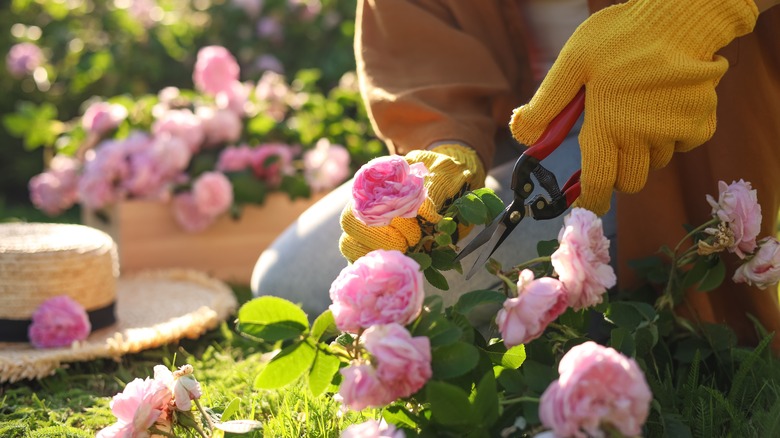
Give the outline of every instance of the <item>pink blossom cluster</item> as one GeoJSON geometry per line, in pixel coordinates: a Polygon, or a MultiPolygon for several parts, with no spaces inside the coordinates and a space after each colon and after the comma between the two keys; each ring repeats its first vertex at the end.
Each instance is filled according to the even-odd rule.
{"type": "Polygon", "coordinates": [[[295,170],[293,163],[294,158],[298,151],[298,147],[280,143],[266,143],[253,147],[246,145],[228,146],[221,152],[216,166],[217,170],[224,172],[239,172],[245,170],[251,170],[257,178],[267,183],[271,187],[278,187],[281,183],[284,176],[293,174],[295,170]]]}
{"type": "Polygon", "coordinates": [[[6,66],[11,75],[18,78],[30,75],[44,62],[44,55],[42,51],[36,44],[28,42],[22,42],[12,46],[6,56],[6,66]]]}
{"type": "Polygon", "coordinates": [[[88,107],[81,120],[83,128],[88,132],[100,136],[104,135],[117,127],[128,115],[128,111],[123,105],[104,102],[95,102],[88,107]]]}
{"type": "Polygon", "coordinates": [[[350,155],[346,148],[341,145],[331,143],[325,138],[318,140],[318,141],[313,149],[306,151],[303,156],[304,172],[304,176],[311,189],[316,192],[329,190],[334,188],[347,179],[350,171],[350,155]]]}
{"type": "Polygon", "coordinates": [[[186,412],[190,411],[192,407],[192,401],[200,398],[202,394],[200,385],[192,375],[193,369],[191,365],[185,365],[173,372],[161,364],[154,367],[154,377],[143,379],[137,378],[127,384],[123,391],[115,395],[110,403],[110,407],[117,420],[114,424],[99,431],[96,436],[100,438],[140,437],[149,436],[149,432],[152,427],[161,430],[171,430],[175,410],[186,412]]]}
{"type": "Polygon", "coordinates": [[[339,395],[346,406],[354,410],[361,410],[367,407],[382,407],[398,399],[410,396],[422,388],[432,375],[430,341],[426,336],[413,337],[401,324],[393,323],[384,325],[373,325],[362,333],[363,346],[370,357],[340,370],[343,380],[339,389],[339,395]]]}
{"type": "Polygon", "coordinates": [[[520,273],[517,285],[518,296],[506,300],[497,315],[496,322],[506,345],[510,347],[529,342],[539,337],[549,325],[569,307],[578,310],[592,306],[601,302],[606,291],[616,284],[616,276],[613,269],[609,264],[609,240],[604,236],[601,221],[593,212],[575,207],[564,219],[564,223],[559,235],[559,248],[550,256],[557,278],[548,277],[536,279],[530,270],[525,270],[520,273]]]}
{"type": "Polygon", "coordinates": [[[543,425],[551,429],[556,436],[581,438],[604,435],[601,430],[603,425],[609,425],[617,429],[624,436],[640,436],[642,426],[648,417],[652,394],[641,370],[635,361],[610,348],[589,341],[571,348],[563,357],[559,364],[559,379],[553,382],[542,395],[539,410],[539,415],[543,425]]]}
{"type": "Polygon", "coordinates": [[[178,194],[173,198],[173,209],[175,218],[185,231],[192,232],[200,232],[209,227],[217,218],[228,210],[233,203],[233,187],[226,175],[217,171],[205,172],[196,178],[192,185],[192,191],[178,194]]]}
{"type": "Polygon", "coordinates": [[[54,216],[59,214],[71,207],[78,199],[77,191],[80,167],[79,161],[74,158],[62,155],[57,155],[50,161],[48,170],[32,177],[28,184],[31,200],[34,206],[49,215],[54,216]]]}
{"type": "Polygon", "coordinates": [[[404,432],[396,429],[393,425],[389,424],[385,421],[368,420],[368,421],[361,423],[352,425],[348,427],[341,433],[340,438],[405,438],[404,432]]]}
{"type": "Polygon", "coordinates": [[[376,158],[368,162],[358,170],[353,181],[352,194],[353,212],[356,218],[368,226],[386,226],[395,218],[414,218],[427,196],[427,189],[425,185],[425,180],[428,170],[423,163],[415,163],[411,165],[401,156],[391,155],[376,158]]]}
{"type": "Polygon", "coordinates": [[[43,302],[33,313],[28,331],[28,337],[32,345],[37,348],[47,348],[70,347],[74,342],[86,339],[91,332],[91,324],[84,308],[72,298],[63,295],[50,298],[43,302]]]}

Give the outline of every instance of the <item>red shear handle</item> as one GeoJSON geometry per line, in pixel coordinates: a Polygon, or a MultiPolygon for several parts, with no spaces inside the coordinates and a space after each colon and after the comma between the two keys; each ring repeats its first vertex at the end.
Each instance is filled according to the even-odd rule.
{"type": "Polygon", "coordinates": [[[581,170],[577,170],[569,179],[562,188],[566,201],[567,208],[571,206],[574,201],[580,196],[581,191],[580,180],[581,170]]]}
{"type": "Polygon", "coordinates": [[[585,102],[585,88],[583,87],[575,96],[569,104],[554,118],[540,137],[524,154],[535,158],[540,161],[544,159],[558,147],[563,141],[584,110],[585,102]]]}

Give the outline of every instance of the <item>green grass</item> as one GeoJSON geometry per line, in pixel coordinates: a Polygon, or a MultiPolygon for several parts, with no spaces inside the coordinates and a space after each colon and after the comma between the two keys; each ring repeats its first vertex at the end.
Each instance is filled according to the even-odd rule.
{"type": "MultiPolygon", "coordinates": [[[[72,364],[66,369],[60,369],[55,375],[36,381],[26,381],[0,385],[0,438],[39,437],[94,437],[95,433],[116,421],[108,406],[112,396],[121,391],[127,382],[152,375],[154,365],[178,366],[188,363],[192,365],[203,390],[201,404],[220,414],[232,400],[239,399],[239,410],[231,419],[252,419],[262,422],[263,428],[251,434],[234,436],[300,437],[337,437],[346,426],[366,420],[371,411],[340,413],[340,404],[326,396],[312,397],[303,381],[275,391],[253,389],[254,378],[264,367],[267,356],[261,345],[237,335],[230,320],[196,340],[188,340],[124,357],[118,362],[106,359],[72,364]]],[[[234,287],[241,302],[246,301],[249,295],[247,288],[234,287]]]]}

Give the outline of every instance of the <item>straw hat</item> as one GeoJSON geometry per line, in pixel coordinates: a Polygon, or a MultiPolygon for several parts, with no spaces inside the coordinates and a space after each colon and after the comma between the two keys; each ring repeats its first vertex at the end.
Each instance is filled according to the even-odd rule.
{"type": "Polygon", "coordinates": [[[0,383],[39,378],[52,374],[66,362],[119,356],[159,346],[184,338],[195,338],[217,325],[235,311],[237,304],[234,294],[227,285],[200,272],[189,270],[170,270],[150,271],[119,278],[116,247],[111,237],[99,230],[85,226],[65,224],[0,223],[0,383]],[[62,348],[35,348],[28,342],[27,331],[33,314],[40,304],[51,297],[67,295],[81,305],[89,316],[93,330],[87,339],[62,348]]]}

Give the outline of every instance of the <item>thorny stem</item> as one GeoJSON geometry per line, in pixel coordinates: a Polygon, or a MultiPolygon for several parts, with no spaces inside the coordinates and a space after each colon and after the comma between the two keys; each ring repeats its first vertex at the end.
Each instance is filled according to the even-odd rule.
{"type": "Polygon", "coordinates": [[[501,400],[500,403],[501,405],[505,405],[524,402],[528,402],[539,403],[540,399],[535,397],[523,396],[521,397],[512,398],[501,400]]]}
{"type": "Polygon", "coordinates": [[[552,257],[548,256],[541,256],[526,261],[518,265],[513,268],[519,272],[523,269],[539,263],[550,262],[552,257]]]}
{"type": "MultiPolygon", "coordinates": [[[[197,399],[193,399],[193,403],[194,402],[198,410],[201,414],[206,420],[208,424],[212,432],[215,426],[212,420],[210,415],[207,414],[197,399]]],[[[208,438],[208,437],[198,424],[196,425],[196,431],[204,438],[208,438]]]]}
{"type": "Polygon", "coordinates": [[[678,267],[678,263],[685,261],[689,262],[688,258],[692,255],[691,251],[696,249],[696,244],[687,250],[682,256],[678,257],[677,253],[685,242],[698,233],[713,225],[715,225],[721,221],[715,217],[706,222],[687,233],[676,245],[672,254],[671,269],[668,280],[663,292],[664,296],[659,299],[658,304],[661,309],[666,306],[673,307],[673,299],[671,295],[675,277],[675,272],[678,267]]]}

